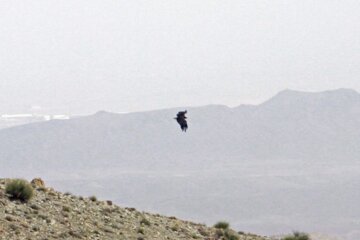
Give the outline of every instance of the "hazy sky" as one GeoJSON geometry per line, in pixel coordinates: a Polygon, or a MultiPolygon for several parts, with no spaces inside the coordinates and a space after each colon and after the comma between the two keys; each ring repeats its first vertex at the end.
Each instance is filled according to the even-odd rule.
{"type": "Polygon", "coordinates": [[[330,0],[220,0],[151,0],[138,1],[134,0],[38,0],[34,1],[0,0],[0,112],[17,109],[21,106],[39,105],[45,108],[67,109],[76,112],[90,112],[102,109],[117,111],[136,111],[177,106],[200,105],[215,103],[232,106],[244,103],[258,103],[286,88],[311,91],[318,91],[343,87],[360,90],[360,0],[330,0]]]}

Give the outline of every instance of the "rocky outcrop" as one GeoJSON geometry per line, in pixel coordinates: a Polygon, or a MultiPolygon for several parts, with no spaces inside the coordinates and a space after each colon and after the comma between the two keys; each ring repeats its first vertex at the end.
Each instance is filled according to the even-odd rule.
{"type": "Polygon", "coordinates": [[[31,182],[32,186],[35,187],[45,187],[45,185],[44,181],[40,178],[34,178],[31,182]]]}

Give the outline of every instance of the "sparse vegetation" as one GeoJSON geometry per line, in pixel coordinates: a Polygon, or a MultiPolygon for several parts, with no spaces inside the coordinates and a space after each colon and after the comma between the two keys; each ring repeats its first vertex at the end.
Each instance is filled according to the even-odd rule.
{"type": "Polygon", "coordinates": [[[199,238],[196,234],[192,234],[192,238],[194,239],[198,239],[199,238]]]}
{"type": "Polygon", "coordinates": [[[179,227],[177,223],[176,225],[172,226],[171,229],[173,231],[178,231],[179,229],[179,227]]]}
{"type": "Polygon", "coordinates": [[[150,226],[151,225],[149,220],[145,219],[147,218],[142,218],[142,220],[140,222],[141,226],[142,225],[150,226]]]}
{"type": "Polygon", "coordinates": [[[206,239],[231,240],[265,240],[265,238],[253,235],[249,238],[249,234],[239,237],[236,232],[230,229],[216,228],[208,227],[204,224],[197,224],[189,221],[185,221],[172,217],[167,217],[157,214],[152,214],[145,212],[140,212],[134,208],[122,208],[114,204],[110,201],[98,201],[95,196],[86,199],[73,195],[60,193],[48,186],[47,191],[38,190],[42,187],[37,185],[34,189],[34,195],[30,203],[22,204],[16,201],[12,202],[5,193],[5,184],[13,181],[0,179],[0,208],[4,208],[4,216],[2,221],[0,218],[0,239],[12,240],[19,239],[41,239],[55,240],[56,239],[137,239],[141,240],[150,239],[154,240],[165,239],[195,239],[202,240],[206,239]],[[222,236],[216,239],[217,234],[222,236]]]}
{"type": "Polygon", "coordinates": [[[199,228],[198,231],[203,237],[207,237],[208,236],[208,232],[203,228],[199,228]]]}
{"type": "Polygon", "coordinates": [[[219,228],[216,230],[216,236],[218,239],[222,238],[220,239],[227,240],[238,240],[239,238],[236,232],[233,231],[229,229],[225,229],[219,228]]]}
{"type": "Polygon", "coordinates": [[[224,233],[222,229],[217,229],[216,232],[216,237],[218,238],[222,238],[220,237],[224,236],[224,233]]]}
{"type": "Polygon", "coordinates": [[[62,209],[64,212],[70,212],[70,207],[66,206],[63,206],[62,209]]]}
{"type": "Polygon", "coordinates": [[[219,222],[214,225],[215,228],[222,229],[228,229],[229,227],[229,223],[222,221],[219,222]]]}
{"type": "Polygon", "coordinates": [[[308,234],[306,233],[304,233],[296,231],[291,235],[289,235],[283,238],[282,240],[311,240],[308,234]]]}
{"type": "Polygon", "coordinates": [[[215,233],[216,233],[216,237],[220,239],[220,238],[226,240],[238,240],[239,238],[239,234],[229,228],[229,223],[224,221],[218,221],[213,227],[217,229],[215,233]]]}
{"type": "Polygon", "coordinates": [[[34,192],[33,188],[30,183],[29,184],[26,180],[20,179],[15,179],[6,184],[5,191],[10,197],[12,199],[19,200],[25,202],[26,202],[32,198],[34,194],[34,192]]]}
{"type": "Polygon", "coordinates": [[[95,196],[90,196],[89,199],[94,202],[98,201],[97,200],[97,197],[95,196]]]}
{"type": "Polygon", "coordinates": [[[143,228],[139,228],[138,231],[138,233],[143,234],[144,234],[144,229],[143,228]]]}
{"type": "Polygon", "coordinates": [[[224,234],[225,240],[238,240],[239,238],[236,234],[231,232],[228,230],[226,230],[224,234]]]}

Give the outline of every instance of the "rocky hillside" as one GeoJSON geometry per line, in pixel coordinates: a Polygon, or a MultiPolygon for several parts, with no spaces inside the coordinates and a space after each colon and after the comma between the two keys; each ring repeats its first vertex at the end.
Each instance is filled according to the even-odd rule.
{"type": "Polygon", "coordinates": [[[73,195],[69,193],[60,193],[51,188],[46,187],[41,181],[33,182],[34,194],[32,198],[27,202],[23,202],[8,198],[10,197],[5,191],[5,186],[11,179],[0,179],[0,209],[2,210],[0,214],[0,239],[8,240],[15,239],[95,239],[108,240],[120,239],[129,240],[133,239],[137,240],[148,239],[204,239],[213,240],[217,239],[240,240],[265,240],[266,238],[251,234],[239,233],[229,229],[225,230],[221,228],[208,227],[204,225],[181,220],[174,217],[167,217],[155,214],[140,212],[133,208],[123,208],[115,205],[110,201],[101,201],[96,199],[96,197],[82,197],[73,195]]]}

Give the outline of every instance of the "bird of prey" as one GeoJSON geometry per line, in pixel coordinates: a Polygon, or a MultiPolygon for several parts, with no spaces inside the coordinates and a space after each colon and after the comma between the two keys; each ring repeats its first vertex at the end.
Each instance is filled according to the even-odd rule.
{"type": "Polygon", "coordinates": [[[180,126],[182,131],[186,132],[186,131],[188,127],[186,119],[187,117],[185,115],[187,112],[187,110],[183,111],[178,112],[177,116],[178,117],[174,118],[178,122],[180,126]]]}

